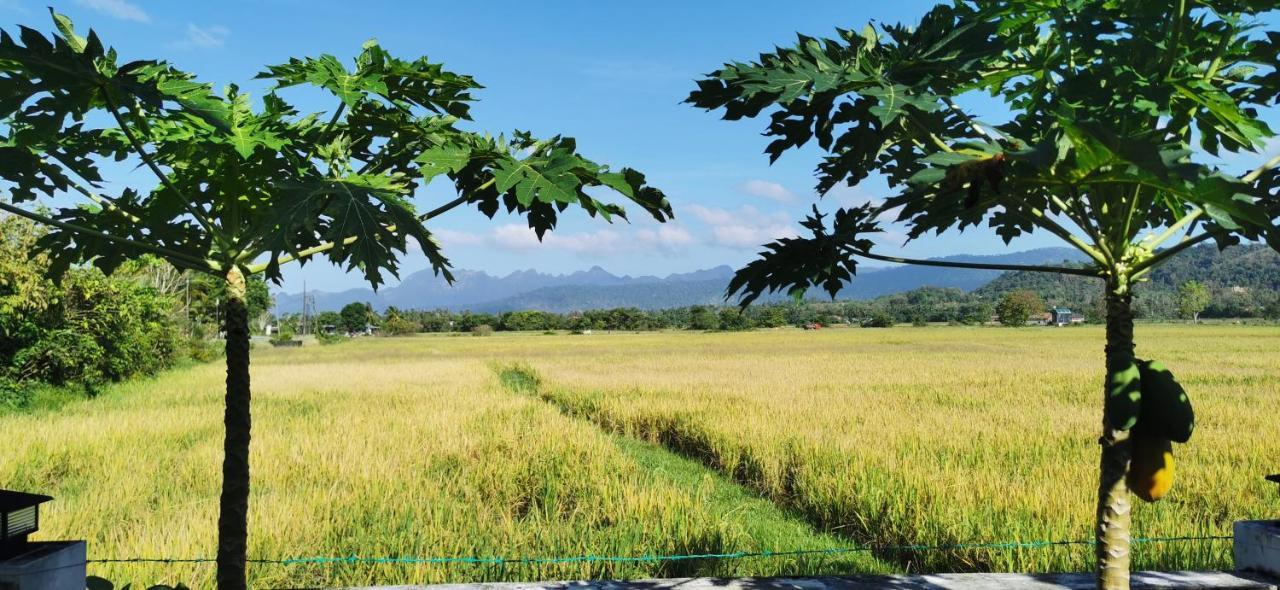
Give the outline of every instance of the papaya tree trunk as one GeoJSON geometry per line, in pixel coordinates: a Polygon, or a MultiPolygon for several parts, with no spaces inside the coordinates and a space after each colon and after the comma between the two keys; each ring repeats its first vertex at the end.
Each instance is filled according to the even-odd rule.
{"type": "MultiPolygon", "coordinates": [[[[1104,415],[1101,443],[1100,477],[1096,516],[1096,564],[1097,586],[1098,590],[1128,590],[1130,574],[1130,538],[1131,506],[1125,480],[1129,467],[1131,450],[1128,432],[1114,427],[1104,415]]],[[[1104,402],[1106,383],[1112,382],[1112,376],[1128,367],[1132,361],[1134,348],[1131,296],[1126,286],[1109,284],[1106,302],[1107,319],[1105,348],[1107,371],[1107,379],[1104,385],[1104,402]]]]}
{"type": "Polygon", "coordinates": [[[225,430],[216,569],[216,578],[218,590],[245,590],[247,586],[247,527],[250,484],[249,455],[251,429],[249,355],[250,342],[245,278],[239,269],[233,267],[226,275],[227,293],[225,320],[227,369],[224,420],[225,430]]]}

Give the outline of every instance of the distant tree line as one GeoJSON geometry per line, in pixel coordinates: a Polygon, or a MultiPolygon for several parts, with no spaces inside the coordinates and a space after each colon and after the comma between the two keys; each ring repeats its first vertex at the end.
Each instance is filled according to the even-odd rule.
{"type": "MultiPolygon", "coordinates": [[[[357,333],[372,325],[384,334],[493,331],[632,331],[677,330],[732,331],[789,326],[817,326],[837,324],[852,324],[870,327],[884,327],[905,323],[977,324],[992,321],[996,305],[956,289],[923,288],[868,301],[813,301],[758,305],[743,309],[736,306],[693,306],[651,310],[628,307],[565,313],[530,310],[489,313],[442,310],[408,310],[391,307],[379,315],[368,303],[350,303],[339,312],[327,311],[316,314],[310,321],[319,329],[327,327],[338,332],[357,333]]],[[[292,313],[280,317],[281,330],[294,333],[302,328],[301,314],[292,313]]]]}
{"type": "MultiPolygon", "coordinates": [[[[310,319],[317,332],[324,327],[339,333],[360,334],[371,328],[386,336],[414,333],[518,331],[634,331],[675,330],[730,331],[787,326],[816,326],[840,324],[868,327],[939,324],[977,325],[995,322],[1018,327],[1045,315],[1051,307],[1066,307],[1089,323],[1102,323],[1105,316],[1100,282],[1078,277],[1064,277],[1034,273],[1009,273],[973,293],[954,288],[926,287],[869,300],[817,301],[759,304],[743,310],[734,305],[681,307],[655,310],[626,307],[566,313],[530,310],[495,313],[444,310],[413,310],[391,307],[379,315],[368,302],[350,303],[340,311],[322,311],[310,319]]],[[[1250,318],[1280,320],[1280,292],[1246,287],[1224,288],[1190,280],[1174,288],[1150,288],[1135,300],[1135,317],[1157,321],[1206,318],[1250,318]]],[[[291,334],[301,330],[302,317],[295,313],[280,317],[281,331],[291,334]]]]}
{"type": "MultiPolygon", "coordinates": [[[[1263,245],[1243,244],[1220,251],[1214,246],[1195,247],[1156,269],[1133,303],[1135,317],[1151,320],[1214,318],[1237,318],[1280,319],[1280,255],[1263,245]]],[[[1024,272],[1004,273],[972,294],[978,297],[994,300],[1012,291],[1033,291],[1050,305],[1063,306],[1085,314],[1092,321],[1100,321],[1104,304],[1101,281],[1085,277],[1024,272]]]]}
{"type": "MultiPolygon", "coordinates": [[[[392,307],[379,315],[368,303],[351,303],[338,312],[328,311],[317,313],[311,320],[315,330],[354,334],[373,327],[382,334],[393,335],[422,332],[546,331],[550,330],[585,331],[643,331],[671,329],[718,330],[743,330],[762,327],[775,327],[829,318],[808,304],[796,306],[757,306],[744,311],[734,307],[695,306],[653,311],[630,308],[594,310],[564,314],[532,310],[491,313],[456,312],[447,310],[404,310],[392,307]]],[[[300,314],[292,313],[280,317],[281,331],[296,332],[301,330],[303,321],[300,314]]]]}

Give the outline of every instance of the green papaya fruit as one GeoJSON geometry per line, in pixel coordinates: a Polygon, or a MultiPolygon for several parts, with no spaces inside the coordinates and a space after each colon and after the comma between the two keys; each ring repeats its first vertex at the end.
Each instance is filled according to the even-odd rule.
{"type": "Polygon", "coordinates": [[[1188,442],[1194,429],[1194,411],[1188,395],[1166,366],[1158,361],[1149,361],[1139,360],[1141,395],[1141,408],[1136,430],[1148,435],[1164,438],[1181,443],[1188,442]]]}
{"type": "Polygon", "coordinates": [[[1137,424],[1140,415],[1142,393],[1140,368],[1132,355],[1114,355],[1107,360],[1106,396],[1104,403],[1104,420],[1109,427],[1120,430],[1129,430],[1137,424]]]}

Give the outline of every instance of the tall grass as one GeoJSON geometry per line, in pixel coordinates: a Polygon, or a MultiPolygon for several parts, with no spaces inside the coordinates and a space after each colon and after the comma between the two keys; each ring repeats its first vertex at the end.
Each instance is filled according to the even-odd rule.
{"type": "MultiPolygon", "coordinates": [[[[254,558],[321,556],[531,556],[676,554],[824,546],[840,543],[773,509],[768,531],[740,511],[723,477],[673,478],[633,459],[634,454],[587,422],[567,418],[547,404],[503,387],[491,366],[495,353],[518,355],[531,340],[494,338],[477,347],[470,339],[388,339],[301,350],[273,350],[256,353],[253,366],[255,426],[249,555],[254,558]]],[[[114,388],[96,398],[50,411],[0,416],[0,480],[5,487],[49,493],[57,498],[44,509],[40,538],[88,538],[90,557],[211,557],[214,553],[221,432],[221,368],[209,364],[114,388]]],[[[887,566],[865,554],[828,559],[757,560],[748,562],[586,563],[552,565],[257,565],[250,568],[253,587],[565,578],[887,570],[887,566]]],[[[90,573],[121,583],[182,582],[197,588],[211,585],[212,564],[112,564],[91,566],[90,573]]]]}
{"type": "MultiPolygon", "coordinates": [[[[249,555],[264,558],[311,556],[508,556],[631,555],[798,549],[857,543],[881,545],[1090,538],[1100,403],[1102,331],[1095,329],[917,329],[536,336],[501,334],[488,338],[425,337],[364,340],[331,347],[255,351],[253,367],[255,426],[249,555]]],[[[91,558],[213,556],[221,435],[222,367],[207,364],[108,389],[97,398],[48,410],[0,416],[0,480],[4,487],[50,493],[39,538],[88,538],[91,558]]],[[[1200,420],[1192,443],[1177,447],[1178,480],[1169,499],[1135,509],[1136,534],[1149,537],[1229,534],[1232,520],[1280,515],[1280,502],[1262,479],[1280,457],[1280,332],[1273,327],[1139,326],[1139,355],[1164,360],[1189,388],[1200,420]]],[[[250,571],[255,587],[719,574],[727,575],[925,570],[1080,570],[1089,567],[1090,547],[1072,546],[1009,550],[885,552],[831,558],[528,566],[426,565],[256,565],[250,571]]],[[[1138,545],[1135,566],[1162,569],[1230,567],[1229,542],[1138,545]]],[[[117,581],[210,583],[212,564],[92,565],[91,572],[117,581]]]]}
{"type": "MultiPolygon", "coordinates": [[[[993,329],[935,328],[672,336],[601,337],[543,351],[531,364],[541,376],[543,397],[612,431],[661,443],[695,457],[798,512],[816,525],[864,542],[888,544],[1090,539],[1097,465],[1103,337],[1101,329],[993,329]]],[[[1140,326],[1138,355],[1165,361],[1190,391],[1200,419],[1192,442],[1177,447],[1177,484],[1168,499],[1135,509],[1135,534],[1145,537],[1230,535],[1232,520],[1278,516],[1280,504],[1262,476],[1276,470],[1280,451],[1280,330],[1255,327],[1140,326]]],[[[904,569],[1052,571],[1088,569],[1092,549],[1086,545],[1014,550],[970,550],[899,554],[896,560],[904,569]]],[[[1152,569],[1231,568],[1230,542],[1147,543],[1136,548],[1135,567],[1152,569]]]]}

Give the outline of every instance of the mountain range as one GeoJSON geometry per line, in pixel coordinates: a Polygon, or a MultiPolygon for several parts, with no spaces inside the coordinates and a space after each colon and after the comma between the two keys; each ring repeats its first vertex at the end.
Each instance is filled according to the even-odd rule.
{"type": "MultiPolygon", "coordinates": [[[[614,275],[597,266],[588,270],[559,275],[526,270],[499,277],[480,271],[456,270],[453,286],[426,270],[409,275],[397,286],[384,288],[376,292],[364,287],[336,292],[310,291],[315,311],[336,310],[351,302],[369,302],[380,312],[389,307],[404,309],[448,309],[456,311],[497,312],[516,310],[542,310],[562,313],[586,309],[628,307],[655,309],[724,303],[725,288],[734,272],[730,266],[724,266],[663,277],[614,275]]],[[[1001,271],[993,271],[915,266],[864,269],[838,296],[843,299],[868,299],[927,286],[959,288],[968,292],[981,287],[999,276],[1001,271]]],[[[1071,248],[1044,248],[990,256],[958,255],[936,260],[1014,264],[1040,264],[1082,260],[1080,253],[1071,248]]],[[[302,293],[275,293],[276,313],[297,313],[302,309],[302,293]]],[[[767,301],[782,299],[784,295],[763,298],[767,301]]],[[[816,298],[826,295],[815,291],[811,295],[816,298]]]]}

